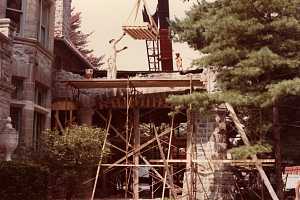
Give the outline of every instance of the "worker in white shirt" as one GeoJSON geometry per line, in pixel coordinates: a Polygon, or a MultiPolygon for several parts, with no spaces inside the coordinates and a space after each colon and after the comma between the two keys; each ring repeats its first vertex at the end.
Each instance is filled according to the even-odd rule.
{"type": "Polygon", "coordinates": [[[175,60],[176,62],[176,66],[178,71],[183,71],[182,63],[182,59],[179,53],[176,53],[175,56],[176,56],[175,60]]]}

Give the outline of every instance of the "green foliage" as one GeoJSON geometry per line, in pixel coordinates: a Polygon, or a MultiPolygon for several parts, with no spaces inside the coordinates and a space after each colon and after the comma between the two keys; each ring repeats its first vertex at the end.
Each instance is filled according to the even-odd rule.
{"type": "MultiPolygon", "coordinates": [[[[66,193],[65,198],[68,200],[74,196],[86,191],[83,182],[91,178],[91,174],[95,174],[95,168],[100,159],[102,146],[104,141],[105,133],[103,129],[84,126],[73,126],[68,128],[62,133],[56,130],[46,130],[41,139],[41,148],[39,154],[39,162],[43,164],[49,168],[51,172],[51,179],[56,181],[51,182],[54,193],[66,193]],[[56,182],[62,182],[62,186],[57,187],[56,182]]],[[[104,161],[109,153],[109,148],[106,147],[103,155],[104,161]]]]}
{"type": "Polygon", "coordinates": [[[0,162],[0,178],[1,182],[0,187],[0,198],[4,200],[43,200],[47,199],[47,191],[48,175],[48,171],[44,168],[40,166],[27,163],[15,162],[6,162],[2,161],[4,162],[0,162]]]}
{"type": "Polygon", "coordinates": [[[272,101],[273,93],[268,90],[269,87],[282,81],[291,80],[300,75],[300,27],[299,0],[294,0],[288,1],[270,0],[266,1],[262,0],[221,0],[212,2],[202,1],[194,5],[191,10],[187,12],[187,17],[182,20],[176,19],[172,24],[177,40],[186,42],[196,49],[209,54],[197,62],[200,66],[215,66],[219,68],[218,82],[225,94],[228,91],[237,90],[242,95],[248,95],[253,92],[256,98],[253,98],[247,103],[252,104],[258,100],[262,103],[272,101]]]}
{"type": "Polygon", "coordinates": [[[299,84],[300,70],[300,4],[299,0],[284,1],[280,0],[229,0],[207,1],[199,1],[186,13],[187,17],[181,20],[176,18],[171,24],[174,32],[174,38],[178,41],[186,42],[195,49],[207,54],[202,58],[193,62],[201,68],[214,65],[218,72],[217,82],[221,91],[212,94],[196,93],[180,97],[170,97],[169,101],[179,106],[191,104],[202,112],[206,112],[223,102],[228,102],[234,105],[236,111],[240,118],[249,118],[245,122],[248,135],[258,139],[257,134],[265,134],[271,131],[272,115],[269,108],[275,104],[280,107],[292,95],[299,95],[300,88],[299,84]],[[262,113],[260,117],[250,109],[257,109],[262,113]]]}
{"type": "Polygon", "coordinates": [[[232,155],[233,159],[244,159],[251,158],[251,156],[261,153],[268,153],[272,152],[272,146],[268,144],[254,144],[256,145],[248,146],[242,146],[235,148],[234,148],[229,151],[232,155]]]}
{"type": "MultiPolygon", "coordinates": [[[[42,150],[48,158],[54,162],[62,163],[65,165],[73,166],[76,165],[83,165],[85,166],[94,165],[98,162],[100,158],[101,150],[103,144],[105,131],[99,128],[93,128],[86,126],[77,126],[68,128],[61,134],[56,130],[47,130],[44,135],[42,143],[43,143],[42,150]]],[[[107,147],[104,152],[104,158],[109,154],[109,150],[107,147]]]]}

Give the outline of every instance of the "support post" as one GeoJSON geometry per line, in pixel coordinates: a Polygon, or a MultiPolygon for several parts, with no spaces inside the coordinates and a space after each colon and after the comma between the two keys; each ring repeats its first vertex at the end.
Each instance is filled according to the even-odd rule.
{"type": "Polygon", "coordinates": [[[275,162],[276,180],[276,187],[277,193],[279,200],[284,200],[283,186],[282,175],[282,169],[281,148],[281,139],[279,121],[279,112],[278,107],[275,102],[273,106],[273,134],[275,141],[275,162]]]}
{"type": "Polygon", "coordinates": [[[186,184],[189,198],[188,199],[192,200],[193,198],[193,190],[192,171],[192,159],[193,161],[192,148],[193,147],[192,143],[193,127],[193,115],[191,110],[190,109],[187,111],[188,123],[187,137],[186,156],[186,161],[187,159],[186,168],[186,179],[187,183],[186,184]]]}
{"type": "MultiPolygon", "coordinates": [[[[138,200],[139,198],[139,170],[138,166],[139,164],[139,160],[140,150],[139,150],[135,152],[133,156],[133,162],[135,166],[133,168],[133,198],[134,200],[138,200]]],[[[139,109],[135,108],[133,111],[133,115],[134,139],[134,149],[139,149],[140,147],[140,139],[139,120],[139,109]]]]}

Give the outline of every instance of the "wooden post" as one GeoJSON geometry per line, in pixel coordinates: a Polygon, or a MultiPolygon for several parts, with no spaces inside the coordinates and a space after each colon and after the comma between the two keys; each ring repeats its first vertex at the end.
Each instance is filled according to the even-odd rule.
{"type": "MultiPolygon", "coordinates": [[[[133,158],[133,162],[135,166],[134,168],[133,166],[133,198],[134,200],[138,200],[139,198],[139,169],[138,167],[139,163],[139,159],[140,151],[138,151],[134,153],[133,158]]],[[[134,139],[134,149],[139,149],[140,147],[140,140],[139,121],[139,109],[135,108],[133,111],[133,115],[134,139]]]]}
{"type": "Polygon", "coordinates": [[[186,161],[187,159],[186,168],[186,177],[188,193],[189,199],[192,200],[193,193],[192,174],[192,162],[193,158],[192,151],[192,144],[193,126],[193,115],[191,110],[190,109],[187,111],[188,123],[187,137],[186,156],[186,161]]]}
{"type": "Polygon", "coordinates": [[[103,157],[105,149],[106,144],[109,131],[112,117],[112,111],[110,110],[109,114],[109,118],[107,126],[105,135],[101,151],[100,158],[97,169],[96,176],[93,189],[92,193],[91,200],[94,200],[95,190],[96,192],[97,182],[99,177],[100,169],[101,171],[101,166],[103,159],[103,157]]]}
{"type": "Polygon", "coordinates": [[[275,103],[275,105],[273,105],[273,133],[275,141],[275,162],[276,180],[276,188],[278,197],[280,200],[284,200],[283,185],[282,177],[282,173],[281,166],[282,168],[281,149],[281,139],[279,123],[279,114],[278,107],[275,103]]]}

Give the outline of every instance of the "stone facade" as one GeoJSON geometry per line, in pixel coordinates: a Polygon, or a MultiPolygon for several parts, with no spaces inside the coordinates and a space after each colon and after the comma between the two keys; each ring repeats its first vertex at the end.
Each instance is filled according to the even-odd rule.
{"type": "MultiPolygon", "coordinates": [[[[19,131],[20,139],[20,144],[29,148],[37,148],[40,135],[45,128],[50,128],[51,116],[51,103],[52,97],[51,93],[52,79],[52,69],[54,57],[54,41],[55,7],[55,1],[51,0],[22,0],[20,6],[16,8],[20,11],[21,15],[14,15],[18,18],[11,18],[12,23],[20,29],[15,34],[7,37],[5,43],[1,34],[0,37],[1,70],[2,80],[6,78],[6,81],[1,81],[0,94],[0,101],[1,117],[11,115],[14,127],[19,131]],[[12,84],[13,91],[9,92],[4,87],[4,82],[12,84]]],[[[14,4],[12,1],[0,0],[0,30],[6,35],[12,31],[7,28],[6,17],[11,17],[8,13],[13,11],[18,4],[14,4]]]]}
{"type": "Polygon", "coordinates": [[[72,1],[70,0],[56,0],[56,7],[55,16],[56,20],[55,21],[55,36],[58,37],[62,37],[69,38],[70,26],[69,20],[71,16],[71,5],[72,1]]]}
{"type": "MultiPolygon", "coordinates": [[[[9,107],[11,99],[10,96],[13,88],[11,84],[10,83],[11,76],[11,72],[10,70],[12,66],[12,49],[13,31],[10,20],[8,19],[0,19],[0,120],[5,119],[9,116],[9,113],[10,107],[9,107]]],[[[4,124],[0,124],[0,130],[2,130],[1,127],[5,125],[4,124]]]]}
{"type": "Polygon", "coordinates": [[[222,160],[226,159],[227,146],[226,137],[225,112],[220,111],[214,115],[208,116],[203,116],[199,113],[194,114],[195,119],[194,123],[195,131],[195,144],[196,152],[194,156],[197,160],[207,161],[198,166],[197,169],[198,177],[196,177],[197,187],[196,195],[199,200],[209,199],[228,200],[232,199],[232,192],[234,188],[234,181],[233,176],[226,164],[218,162],[216,163],[212,162],[215,160],[222,160]]]}

